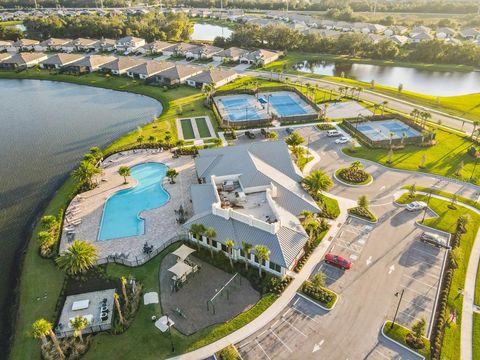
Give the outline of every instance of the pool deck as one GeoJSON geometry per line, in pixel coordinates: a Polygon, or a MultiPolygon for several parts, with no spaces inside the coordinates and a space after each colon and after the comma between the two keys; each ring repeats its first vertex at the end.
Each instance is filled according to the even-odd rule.
{"type": "Polygon", "coordinates": [[[159,152],[155,150],[136,150],[136,152],[126,150],[123,155],[115,154],[104,160],[102,165],[103,173],[96,178],[98,185],[95,189],[82,193],[80,197],[73,200],[68,209],[77,209],[72,217],[76,219],[81,219],[81,223],[75,226],[69,225],[64,221],[63,229],[68,228],[74,229],[74,238],[69,240],[64,230],[61,234],[60,252],[66,249],[73,239],[84,240],[97,246],[99,253],[99,259],[103,259],[115,253],[128,253],[127,259],[133,261],[137,257],[143,257],[143,246],[146,241],[155,248],[159,248],[171,239],[185,233],[176,222],[175,211],[182,205],[187,212],[187,217],[191,216],[193,210],[190,201],[190,185],[197,182],[195,171],[194,162],[191,156],[183,156],[174,160],[170,151],[159,152]],[[129,184],[123,184],[123,178],[118,173],[119,166],[127,166],[131,167],[146,162],[157,162],[162,163],[177,170],[180,174],[175,180],[176,184],[170,184],[167,176],[163,180],[163,187],[170,194],[171,198],[169,202],[159,208],[144,211],[140,214],[145,220],[145,234],[138,236],[127,237],[101,241],[98,237],[105,201],[117,191],[134,187],[137,182],[132,178],[128,178],[129,184]]]}

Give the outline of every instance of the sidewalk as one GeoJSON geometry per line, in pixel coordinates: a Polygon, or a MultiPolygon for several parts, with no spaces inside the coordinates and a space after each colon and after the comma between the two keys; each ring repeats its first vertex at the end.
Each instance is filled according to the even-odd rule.
{"type": "Polygon", "coordinates": [[[171,358],[171,360],[181,359],[190,360],[195,360],[204,359],[210,356],[216,352],[231,344],[235,344],[258,331],[271,321],[285,308],[295,295],[298,289],[310,275],[318,263],[323,257],[331,243],[331,240],[335,237],[342,225],[348,217],[347,210],[355,202],[351,200],[342,198],[331,194],[325,193],[325,195],[338,199],[341,212],[340,216],[335,220],[331,222],[331,227],[320,244],[314,251],[303,268],[300,273],[296,274],[293,280],[287,288],[277,300],[264,312],[258,317],[248,324],[223,338],[220,339],[215,342],[194,351],[171,358]]]}

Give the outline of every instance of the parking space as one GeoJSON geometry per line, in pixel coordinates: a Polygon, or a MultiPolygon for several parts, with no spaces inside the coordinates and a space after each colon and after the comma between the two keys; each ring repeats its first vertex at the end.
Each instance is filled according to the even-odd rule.
{"type": "Polygon", "coordinates": [[[427,321],[427,334],[430,334],[430,323],[432,318],[441,276],[447,252],[445,249],[439,248],[414,240],[409,247],[407,251],[403,253],[399,262],[403,269],[400,287],[404,292],[402,300],[400,305],[398,317],[398,322],[407,327],[411,327],[416,320],[423,318],[427,321]]]}
{"type": "Polygon", "coordinates": [[[381,337],[376,345],[368,354],[365,358],[365,360],[385,360],[389,359],[414,360],[419,360],[420,356],[415,355],[394,343],[382,338],[381,337]]]}
{"type": "MultiPolygon", "coordinates": [[[[252,359],[290,359],[295,358],[305,351],[305,343],[321,335],[317,328],[320,323],[320,317],[323,312],[318,306],[297,295],[275,320],[260,331],[241,342],[235,345],[243,360],[252,359]]],[[[315,347],[315,343],[310,351],[310,354],[315,347]]]]}

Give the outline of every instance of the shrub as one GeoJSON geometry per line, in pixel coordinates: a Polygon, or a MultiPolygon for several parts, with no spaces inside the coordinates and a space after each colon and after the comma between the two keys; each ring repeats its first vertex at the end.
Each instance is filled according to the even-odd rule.
{"type": "Polygon", "coordinates": [[[239,359],[239,355],[238,352],[235,347],[231,344],[229,345],[218,352],[217,355],[218,359],[223,360],[235,360],[239,359]]]}
{"type": "Polygon", "coordinates": [[[365,219],[369,221],[375,222],[377,221],[377,217],[368,209],[367,208],[358,206],[353,208],[348,209],[348,213],[351,215],[357,216],[361,218],[365,219]]]}
{"type": "Polygon", "coordinates": [[[336,175],[342,180],[354,184],[361,184],[367,182],[371,176],[365,171],[361,168],[361,164],[357,161],[347,168],[343,168],[337,171],[336,175]]]}
{"type": "Polygon", "coordinates": [[[302,292],[306,295],[326,306],[331,307],[336,298],[336,294],[322,287],[318,287],[314,286],[311,282],[306,281],[302,287],[302,292]]]}
{"type": "Polygon", "coordinates": [[[335,126],[331,124],[327,123],[320,123],[322,124],[318,124],[317,127],[320,130],[331,130],[335,129],[335,126]]]}

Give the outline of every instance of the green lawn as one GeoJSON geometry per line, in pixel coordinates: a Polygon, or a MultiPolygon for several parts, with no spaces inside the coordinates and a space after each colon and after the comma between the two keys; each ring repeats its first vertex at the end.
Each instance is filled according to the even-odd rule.
{"type": "Polygon", "coordinates": [[[181,121],[180,119],[183,135],[184,139],[187,140],[194,139],[195,137],[192,124],[190,119],[182,119],[181,121]]]}
{"type": "Polygon", "coordinates": [[[202,117],[203,118],[195,118],[195,121],[201,138],[206,138],[214,136],[214,134],[210,134],[210,131],[208,127],[206,119],[202,117]]]}
{"type": "Polygon", "coordinates": [[[480,266],[478,266],[477,272],[475,285],[474,304],[480,306],[480,266]]]}
{"type": "MultiPolygon", "coordinates": [[[[357,157],[374,161],[386,166],[401,169],[431,173],[443,176],[450,177],[465,181],[469,181],[474,168],[475,160],[473,157],[467,154],[467,150],[472,146],[472,142],[466,137],[441,129],[436,129],[436,138],[437,144],[430,147],[424,147],[408,146],[403,149],[398,150],[394,150],[393,160],[391,164],[387,164],[389,150],[385,149],[373,149],[363,146],[355,149],[353,153],[350,148],[344,148],[343,150],[346,154],[357,157]],[[458,168],[462,162],[465,164],[458,177],[455,174],[458,168]],[[426,156],[425,167],[421,169],[420,166],[424,155],[426,156]]],[[[477,184],[480,180],[480,166],[477,166],[472,181],[477,184]]]]}
{"type": "Polygon", "coordinates": [[[335,219],[336,218],[340,215],[340,210],[339,205],[337,200],[329,197],[325,195],[320,195],[321,200],[323,201],[326,207],[327,211],[331,213],[335,219]]]}
{"type": "Polygon", "coordinates": [[[480,313],[475,313],[474,311],[473,316],[473,338],[472,336],[473,342],[473,359],[476,360],[480,359],[480,340],[479,342],[480,336],[480,313]]]}
{"type": "MultiPolygon", "coordinates": [[[[408,329],[396,323],[394,325],[392,329],[390,329],[392,323],[389,321],[387,321],[384,327],[384,331],[385,335],[407,347],[410,348],[406,342],[406,338],[407,334],[411,333],[410,329],[408,329]]],[[[426,338],[424,338],[425,348],[417,350],[411,349],[417,352],[424,356],[426,359],[430,359],[430,341],[426,338]]]]}
{"type": "MultiPolygon", "coordinates": [[[[422,186],[415,185],[415,187],[416,191],[423,192],[430,192],[433,194],[437,195],[451,199],[456,195],[451,193],[450,193],[440,190],[422,186]]],[[[480,210],[480,204],[476,199],[472,199],[457,195],[457,201],[460,202],[464,203],[477,209],[480,210]]],[[[403,186],[402,189],[411,189],[412,185],[406,185],[408,186],[403,186]]]]}
{"type": "Polygon", "coordinates": [[[338,82],[339,86],[343,84],[353,86],[359,86],[365,89],[371,90],[421,105],[425,105],[434,109],[473,120],[480,120],[480,93],[456,96],[440,97],[412,92],[405,90],[400,92],[395,88],[376,84],[372,90],[370,83],[360,81],[346,78],[319,75],[301,72],[294,70],[291,66],[301,61],[308,60],[312,61],[319,60],[349,62],[410,67],[435,71],[473,71],[472,66],[456,65],[405,63],[389,61],[362,59],[343,56],[290,52],[285,57],[264,67],[265,70],[280,70],[285,69],[286,73],[301,75],[313,78],[323,79],[338,82]]]}
{"type": "MultiPolygon", "coordinates": [[[[471,221],[466,225],[467,233],[462,235],[458,252],[458,258],[466,261],[459,261],[458,268],[454,271],[450,290],[448,298],[448,308],[456,310],[457,316],[457,323],[448,325],[445,329],[445,335],[443,341],[442,354],[442,358],[449,359],[459,359],[461,328],[460,326],[463,301],[463,297],[459,295],[458,289],[464,289],[465,278],[469,259],[471,251],[480,223],[480,216],[475,212],[463,207],[457,203],[455,211],[447,207],[451,202],[431,197],[429,205],[440,217],[430,218],[425,220],[424,224],[437,229],[451,233],[455,231],[457,219],[463,214],[467,214],[471,217],[471,221]]],[[[400,203],[407,203],[411,201],[407,192],[396,201],[400,203]]],[[[416,194],[415,200],[423,201],[427,201],[428,196],[416,194]]]]}
{"type": "Polygon", "coordinates": [[[0,22],[0,26],[4,26],[7,27],[12,26],[19,25],[23,23],[23,21],[19,20],[15,20],[13,21],[6,21],[0,22]]]}

